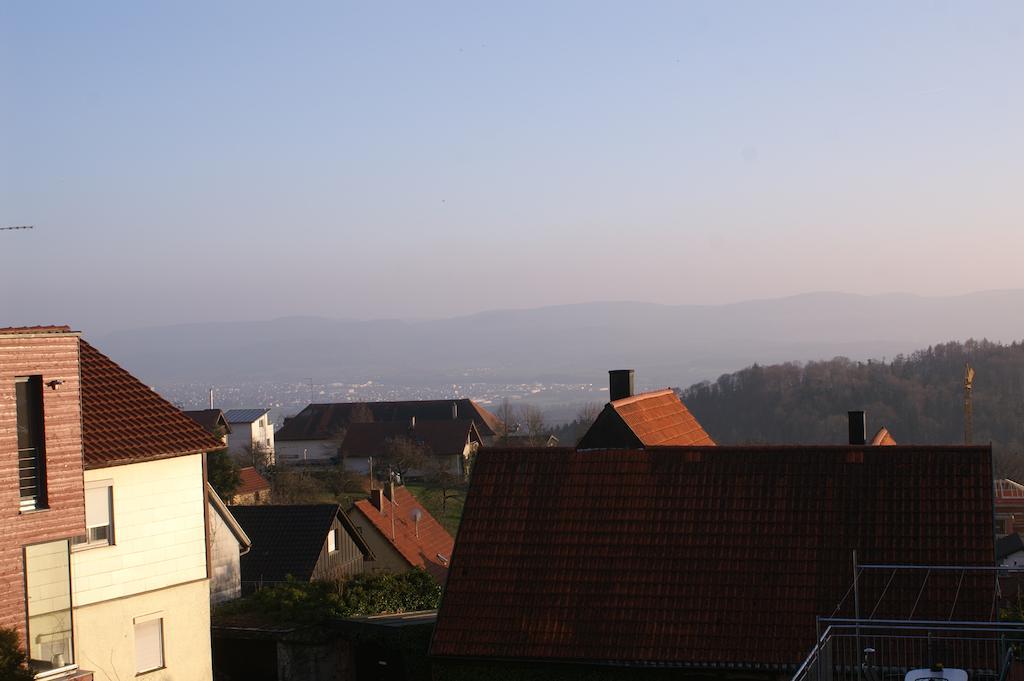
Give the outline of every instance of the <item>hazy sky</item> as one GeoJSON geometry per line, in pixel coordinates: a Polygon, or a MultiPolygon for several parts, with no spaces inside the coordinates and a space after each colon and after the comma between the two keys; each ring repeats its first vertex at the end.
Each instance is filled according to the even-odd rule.
{"type": "Polygon", "coordinates": [[[671,303],[721,302],[818,290],[939,294],[1024,286],[1024,3],[618,2],[351,3],[11,2],[0,6],[0,225],[36,224],[34,232],[0,232],[0,323],[70,322],[87,331],[216,319],[260,319],[293,314],[366,317],[448,316],[492,308],[618,299],[671,303]]]}

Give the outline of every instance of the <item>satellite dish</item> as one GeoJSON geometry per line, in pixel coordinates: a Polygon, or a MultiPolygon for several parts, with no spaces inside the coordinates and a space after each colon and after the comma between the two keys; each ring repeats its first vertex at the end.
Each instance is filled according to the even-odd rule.
{"type": "Polygon", "coordinates": [[[410,513],[411,518],[414,522],[418,522],[422,516],[422,511],[418,508],[414,508],[410,513]]]}

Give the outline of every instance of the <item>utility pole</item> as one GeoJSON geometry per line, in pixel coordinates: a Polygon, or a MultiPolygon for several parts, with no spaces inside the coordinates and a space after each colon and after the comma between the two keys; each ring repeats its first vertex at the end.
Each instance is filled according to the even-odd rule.
{"type": "Polygon", "coordinates": [[[973,418],[972,395],[973,383],[975,372],[969,363],[965,363],[964,390],[964,444],[968,445],[972,444],[973,436],[973,418]]]}

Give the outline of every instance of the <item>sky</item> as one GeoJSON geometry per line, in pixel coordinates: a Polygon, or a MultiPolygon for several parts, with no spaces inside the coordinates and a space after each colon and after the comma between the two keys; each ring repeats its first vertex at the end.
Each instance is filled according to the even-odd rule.
{"type": "Polygon", "coordinates": [[[11,2],[0,2],[0,226],[35,224],[33,231],[0,232],[0,324],[67,323],[95,333],[140,326],[305,315],[354,318],[446,317],[484,310],[606,300],[712,304],[825,290],[868,294],[897,291],[935,296],[1023,286],[1024,216],[1024,4],[1017,2],[528,2],[500,3],[11,2]]]}

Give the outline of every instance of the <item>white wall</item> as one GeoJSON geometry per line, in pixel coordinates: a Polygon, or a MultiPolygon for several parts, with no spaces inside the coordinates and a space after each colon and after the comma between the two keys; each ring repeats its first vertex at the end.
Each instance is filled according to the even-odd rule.
{"type": "Polygon", "coordinates": [[[114,529],[114,545],[72,550],[72,579],[76,606],[91,604],[206,578],[205,488],[202,473],[202,454],[84,471],[86,482],[112,480],[114,529]]]}
{"type": "Polygon", "coordinates": [[[210,592],[211,603],[215,604],[236,598],[241,595],[240,569],[240,548],[237,538],[220,514],[211,504],[209,508],[211,549],[210,592]]]}
{"type": "Polygon", "coordinates": [[[276,457],[278,465],[286,466],[298,463],[308,462],[312,463],[325,462],[337,455],[338,443],[332,440],[298,440],[294,441],[276,441],[276,457]]]}
{"type": "Polygon", "coordinates": [[[81,668],[93,671],[95,681],[126,681],[136,678],[134,626],[136,618],[157,615],[163,619],[164,669],[149,672],[139,678],[148,681],[211,681],[212,671],[208,585],[206,579],[126,598],[103,602],[75,609],[74,623],[77,652],[76,659],[81,668]]]}

